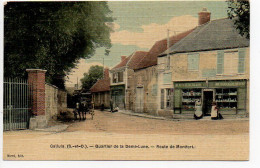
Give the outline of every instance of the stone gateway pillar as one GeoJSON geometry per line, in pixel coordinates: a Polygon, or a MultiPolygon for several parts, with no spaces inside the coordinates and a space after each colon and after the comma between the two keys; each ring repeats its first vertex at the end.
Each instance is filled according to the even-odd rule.
{"type": "Polygon", "coordinates": [[[32,113],[36,116],[30,119],[30,129],[41,128],[45,127],[47,126],[47,122],[45,114],[45,76],[46,70],[38,69],[26,69],[26,70],[28,73],[28,83],[32,88],[32,113]]]}

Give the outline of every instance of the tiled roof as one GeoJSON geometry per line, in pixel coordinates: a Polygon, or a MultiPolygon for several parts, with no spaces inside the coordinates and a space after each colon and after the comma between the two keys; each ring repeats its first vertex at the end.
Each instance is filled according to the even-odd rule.
{"type": "Polygon", "coordinates": [[[132,56],[132,57],[128,63],[127,64],[130,69],[135,69],[140,62],[146,55],[148,52],[144,51],[136,51],[132,56]]]}
{"type": "MultiPolygon", "coordinates": [[[[220,19],[211,21],[198,27],[191,33],[182,40],[177,43],[173,46],[171,47],[169,52],[172,53],[189,52],[198,51],[215,50],[220,49],[237,48],[248,47],[249,45],[249,39],[245,39],[247,38],[241,36],[234,26],[234,24],[232,20],[225,18],[224,19],[220,19]]],[[[167,51],[162,54],[162,55],[166,55],[167,51]]]]}
{"type": "Polygon", "coordinates": [[[130,59],[132,55],[131,55],[127,57],[122,61],[114,67],[113,66],[112,70],[122,67],[126,66],[127,63],[130,59]]]}
{"type": "Polygon", "coordinates": [[[101,79],[96,82],[90,89],[90,90],[92,93],[97,92],[101,92],[110,91],[110,78],[106,79],[101,79]]]}
{"type": "Polygon", "coordinates": [[[113,70],[117,68],[123,67],[127,65],[128,65],[129,68],[134,69],[138,64],[144,57],[147,53],[148,52],[142,51],[137,51],[135,52],[122,61],[113,68],[111,69],[113,70]]]}
{"type": "MultiPolygon", "coordinates": [[[[165,37],[165,39],[158,41],[155,43],[143,59],[135,68],[136,69],[140,69],[148,67],[155,65],[157,65],[157,56],[166,50],[167,50],[167,40],[165,37]]],[[[174,45],[176,43],[185,37],[193,31],[195,29],[191,29],[191,30],[186,31],[178,34],[174,36],[171,36],[169,39],[170,46],[174,45]]]]}

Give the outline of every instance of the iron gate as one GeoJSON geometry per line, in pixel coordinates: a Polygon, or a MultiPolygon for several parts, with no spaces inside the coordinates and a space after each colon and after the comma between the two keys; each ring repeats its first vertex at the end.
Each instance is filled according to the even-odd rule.
{"type": "Polygon", "coordinates": [[[31,115],[31,88],[27,81],[28,80],[20,79],[16,79],[6,78],[8,79],[4,79],[4,103],[3,122],[4,130],[27,129],[29,126],[29,122],[31,115]]]}

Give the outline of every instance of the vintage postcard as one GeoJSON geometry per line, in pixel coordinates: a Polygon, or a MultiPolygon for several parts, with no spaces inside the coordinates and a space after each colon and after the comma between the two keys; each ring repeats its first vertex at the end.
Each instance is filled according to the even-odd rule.
{"type": "Polygon", "coordinates": [[[3,160],[143,160],[218,160],[244,161],[249,160],[249,121],[250,111],[249,107],[250,79],[250,24],[250,1],[213,1],[204,1],[10,1],[3,3],[4,9],[4,66],[3,95],[3,160]]]}

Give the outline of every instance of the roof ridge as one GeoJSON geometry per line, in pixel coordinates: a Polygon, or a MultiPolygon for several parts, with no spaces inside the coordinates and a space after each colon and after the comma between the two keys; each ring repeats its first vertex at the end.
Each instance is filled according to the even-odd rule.
{"type": "MultiPolygon", "coordinates": [[[[188,38],[189,35],[191,33],[196,29],[199,27],[197,26],[191,29],[186,31],[187,32],[192,31],[190,33],[184,37],[182,38],[177,42],[170,47],[166,50],[159,54],[158,56],[163,56],[164,54],[167,50],[172,50],[170,49],[174,46],[176,46],[182,42],[180,41],[182,41],[187,38],[188,38]]],[[[171,52],[168,53],[171,54],[171,52]]]]}

